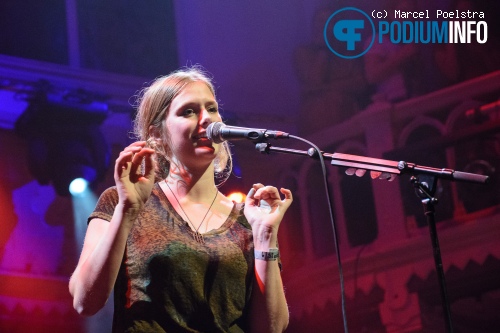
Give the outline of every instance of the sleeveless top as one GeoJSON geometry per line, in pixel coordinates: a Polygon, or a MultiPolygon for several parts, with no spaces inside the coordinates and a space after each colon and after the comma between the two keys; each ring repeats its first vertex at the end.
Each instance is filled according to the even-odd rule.
{"type": "MultiPolygon", "coordinates": [[[[155,184],[151,195],[135,222],[129,234],[123,259],[114,288],[114,305],[113,332],[242,332],[246,330],[247,312],[252,289],[254,270],[253,237],[251,227],[243,214],[243,204],[235,204],[228,218],[220,228],[203,234],[205,244],[200,244],[193,239],[190,227],[174,209],[159,186],[155,184]]],[[[99,218],[110,221],[115,207],[118,202],[116,187],[111,187],[104,191],[99,199],[96,208],[88,219],[99,218]]]]}

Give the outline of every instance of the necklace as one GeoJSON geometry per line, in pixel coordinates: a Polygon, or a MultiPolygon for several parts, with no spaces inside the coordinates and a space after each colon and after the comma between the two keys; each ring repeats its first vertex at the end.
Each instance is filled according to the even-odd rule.
{"type": "Polygon", "coordinates": [[[165,183],[174,197],[180,208],[186,217],[189,223],[192,227],[194,231],[190,228],[190,232],[192,235],[194,240],[200,244],[204,244],[204,240],[203,236],[199,231],[200,228],[203,224],[216,199],[218,194],[218,190],[216,190],[216,192],[212,202],[200,223],[198,227],[196,228],[189,218],[185,211],[183,209],[178,199],[168,184],[166,180],[165,179],[165,183]]]}

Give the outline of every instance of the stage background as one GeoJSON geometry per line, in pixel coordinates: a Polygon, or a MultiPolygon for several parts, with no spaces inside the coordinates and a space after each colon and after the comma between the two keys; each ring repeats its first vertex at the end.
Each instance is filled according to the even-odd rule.
{"type": "MultiPolygon", "coordinates": [[[[113,184],[112,164],[121,149],[131,142],[134,95],[152,79],[183,66],[200,64],[214,76],[223,116],[230,125],[282,130],[308,139],[328,153],[339,152],[491,175],[490,185],[440,181],[437,190],[436,221],[455,332],[498,332],[500,304],[500,228],[499,197],[500,143],[499,130],[500,54],[498,10],[494,1],[325,1],[287,0],[242,2],[179,0],[116,1],[38,0],[5,0],[0,5],[0,207],[0,332],[110,332],[112,301],[94,318],[81,318],[73,311],[66,285],[78,259],[88,216],[99,193],[113,184]],[[436,9],[447,10],[473,8],[484,13],[489,31],[487,44],[409,44],[395,50],[387,44],[356,59],[342,59],[327,49],[322,30],[334,11],[350,6],[366,11],[403,8],[430,12],[432,20],[436,9]],[[76,132],[85,152],[101,152],[102,175],[92,189],[94,194],[81,199],[58,194],[51,180],[68,162],[61,156],[48,154],[54,137],[61,144],[72,142],[76,132]],[[50,96],[50,106],[64,105],[70,117],[52,113],[41,101],[50,96]],[[25,118],[36,110],[42,110],[40,118],[25,118]]],[[[345,175],[346,169],[326,164],[345,283],[347,321],[351,332],[445,332],[444,321],[429,232],[420,199],[416,195],[407,175],[391,181],[345,175]]],[[[334,240],[319,163],[307,157],[279,154],[261,155],[251,142],[232,142],[236,166],[235,173],[221,191],[247,190],[255,181],[293,189],[295,200],[280,230],[283,276],[291,317],[288,332],[343,332],[340,283],[334,240]]],[[[307,150],[309,146],[297,141],[273,141],[273,145],[307,150]]],[[[78,151],[64,145],[63,151],[78,151]]]]}

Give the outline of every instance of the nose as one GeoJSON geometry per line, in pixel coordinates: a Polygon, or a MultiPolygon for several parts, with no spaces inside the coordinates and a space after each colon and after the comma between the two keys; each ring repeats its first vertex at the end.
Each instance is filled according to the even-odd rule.
{"type": "Polygon", "coordinates": [[[215,116],[211,113],[207,111],[209,110],[204,109],[203,110],[200,114],[200,119],[199,123],[202,128],[206,128],[214,121],[213,117],[215,116]]]}

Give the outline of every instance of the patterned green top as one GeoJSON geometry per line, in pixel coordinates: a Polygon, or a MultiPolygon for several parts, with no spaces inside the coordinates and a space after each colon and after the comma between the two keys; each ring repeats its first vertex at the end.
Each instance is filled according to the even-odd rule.
{"type": "MultiPolygon", "coordinates": [[[[155,184],[151,195],[133,226],[128,237],[126,249],[114,290],[114,309],[113,332],[244,332],[246,328],[246,316],[252,288],[254,271],[253,239],[251,228],[243,214],[243,204],[235,204],[228,218],[220,228],[204,234],[204,244],[196,242],[190,233],[191,229],[173,208],[158,184],[155,184]]],[[[118,199],[116,188],[112,187],[103,192],[94,211],[88,219],[99,218],[110,221],[118,199]]]]}

